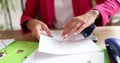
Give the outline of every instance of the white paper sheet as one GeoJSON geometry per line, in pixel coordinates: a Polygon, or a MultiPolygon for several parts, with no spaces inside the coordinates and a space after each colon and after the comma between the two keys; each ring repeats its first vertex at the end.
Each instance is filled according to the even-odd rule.
{"type": "Polygon", "coordinates": [[[52,54],[62,55],[67,54],[73,54],[86,53],[100,51],[100,48],[94,43],[93,42],[91,39],[82,39],[84,38],[81,34],[79,35],[75,35],[77,36],[73,35],[69,37],[65,40],[63,40],[63,38],[61,36],[62,30],[51,30],[53,37],[49,37],[45,34],[43,32],[40,36],[39,47],[39,52],[47,53],[52,54]]]}
{"type": "Polygon", "coordinates": [[[5,47],[5,45],[7,46],[8,45],[13,42],[15,39],[0,39],[0,50],[3,49],[5,47]],[[2,43],[3,40],[3,43],[2,43]],[[5,43],[3,44],[3,43],[5,43]],[[4,44],[6,44],[4,45],[4,44]]]}
{"type": "Polygon", "coordinates": [[[104,56],[103,52],[95,52],[91,53],[81,54],[67,55],[53,55],[45,53],[38,52],[38,50],[35,51],[29,56],[28,57],[23,63],[104,63],[104,56]]]}

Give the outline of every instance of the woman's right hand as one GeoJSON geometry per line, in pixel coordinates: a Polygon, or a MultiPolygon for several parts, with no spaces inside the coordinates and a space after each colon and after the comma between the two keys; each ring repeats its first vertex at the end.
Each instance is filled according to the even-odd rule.
{"type": "Polygon", "coordinates": [[[40,21],[36,19],[31,19],[33,20],[29,20],[26,25],[29,30],[31,30],[32,34],[33,37],[37,38],[38,41],[40,37],[40,30],[44,30],[48,35],[48,36],[52,36],[50,31],[47,25],[41,21],[40,21]]]}

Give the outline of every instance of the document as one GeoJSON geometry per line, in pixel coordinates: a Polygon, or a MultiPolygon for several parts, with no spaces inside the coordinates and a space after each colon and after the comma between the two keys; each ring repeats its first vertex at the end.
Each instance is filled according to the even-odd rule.
{"type": "Polygon", "coordinates": [[[104,63],[104,53],[99,51],[101,50],[91,39],[87,38],[84,38],[81,34],[79,35],[72,35],[67,38],[68,39],[63,40],[63,38],[61,36],[62,30],[51,30],[53,37],[48,37],[43,31],[40,36],[39,45],[38,49],[35,50],[31,55],[27,57],[23,63],[104,63]]]}
{"type": "Polygon", "coordinates": [[[0,50],[4,48],[6,46],[13,42],[15,39],[0,39],[0,50]]]}
{"type": "Polygon", "coordinates": [[[37,50],[35,51],[29,56],[28,55],[28,59],[27,57],[23,63],[104,63],[104,53],[102,52],[97,52],[89,53],[81,54],[67,55],[53,55],[45,53],[42,53],[37,50]]]}
{"type": "Polygon", "coordinates": [[[72,35],[67,38],[64,40],[61,35],[62,31],[63,30],[51,30],[53,37],[51,37],[47,36],[44,32],[41,33],[39,43],[39,49],[38,47],[39,52],[47,53],[52,54],[58,55],[73,54],[78,54],[87,53],[96,52],[100,51],[100,49],[92,40],[88,38],[84,38],[81,34],[77,35],[72,35]]]}

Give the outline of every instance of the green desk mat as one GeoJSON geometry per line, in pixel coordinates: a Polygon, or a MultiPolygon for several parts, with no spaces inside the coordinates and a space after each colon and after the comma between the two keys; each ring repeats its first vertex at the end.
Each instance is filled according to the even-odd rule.
{"type": "Polygon", "coordinates": [[[104,52],[104,63],[110,63],[110,61],[107,51],[105,47],[99,47],[103,50],[101,51],[104,52]]]}
{"type": "MultiPolygon", "coordinates": [[[[38,44],[38,42],[34,42],[20,41],[14,41],[14,42],[10,44],[6,47],[1,50],[0,51],[3,52],[6,48],[7,55],[1,59],[0,58],[0,63],[22,63],[26,58],[28,56],[31,54],[32,54],[32,53],[36,48],[37,50],[38,44]],[[21,53],[17,53],[18,50],[23,50],[23,52],[21,53]]],[[[104,58],[105,62],[103,63],[110,63],[109,57],[107,52],[106,48],[102,47],[100,47],[104,53],[104,58]]]]}
{"type": "Polygon", "coordinates": [[[0,63],[21,63],[27,58],[25,57],[29,56],[36,48],[37,50],[38,44],[37,42],[33,42],[21,41],[14,41],[14,42],[10,44],[1,50],[0,51],[3,52],[6,48],[7,55],[1,59],[0,58],[0,63]],[[19,50],[23,50],[23,52],[21,53],[16,52],[19,50]]]}

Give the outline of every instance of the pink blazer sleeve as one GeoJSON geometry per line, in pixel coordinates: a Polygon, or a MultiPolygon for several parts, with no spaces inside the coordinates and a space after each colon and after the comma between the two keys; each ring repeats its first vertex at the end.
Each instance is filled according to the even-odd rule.
{"type": "Polygon", "coordinates": [[[102,17],[101,22],[97,21],[95,22],[98,22],[98,25],[105,25],[107,22],[108,24],[108,22],[113,16],[114,14],[115,16],[115,12],[116,14],[119,10],[120,6],[120,2],[117,0],[96,0],[96,1],[98,5],[92,8],[98,10],[100,12],[101,16],[102,17]]]}
{"type": "Polygon", "coordinates": [[[25,8],[20,21],[22,21],[20,23],[22,31],[23,32],[27,32],[25,31],[29,32],[28,28],[26,27],[26,23],[28,20],[36,18],[37,12],[38,14],[39,6],[39,0],[25,0],[27,1],[25,7],[25,8]]]}

